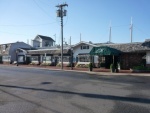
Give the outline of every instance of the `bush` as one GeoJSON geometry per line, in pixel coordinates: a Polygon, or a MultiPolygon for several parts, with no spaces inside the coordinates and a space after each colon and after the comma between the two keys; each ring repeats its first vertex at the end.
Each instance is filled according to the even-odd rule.
{"type": "Polygon", "coordinates": [[[31,62],[30,65],[37,65],[37,63],[33,62],[31,62]]]}
{"type": "Polygon", "coordinates": [[[50,66],[51,64],[52,63],[47,63],[43,62],[43,63],[39,65],[44,66],[50,66]]]}
{"type": "Polygon", "coordinates": [[[59,63],[55,66],[60,67],[61,67],[61,63],[59,63]]]}
{"type": "Polygon", "coordinates": [[[110,66],[110,70],[111,69],[115,68],[114,64],[111,64],[110,66]]]}
{"type": "Polygon", "coordinates": [[[133,69],[136,70],[150,70],[150,68],[143,66],[145,65],[142,65],[138,66],[134,66],[133,69]]]}
{"type": "Polygon", "coordinates": [[[88,66],[89,68],[93,68],[93,67],[92,63],[89,63],[88,66]]]}
{"type": "Polygon", "coordinates": [[[115,72],[115,65],[113,64],[111,64],[110,67],[111,72],[115,72]]]}
{"type": "Polygon", "coordinates": [[[79,68],[88,68],[89,66],[89,64],[76,64],[76,66],[74,67],[79,68]]]}
{"type": "Polygon", "coordinates": [[[71,67],[71,63],[69,63],[65,66],[67,67],[71,67]]]}
{"type": "Polygon", "coordinates": [[[89,67],[89,71],[92,71],[93,69],[93,64],[90,62],[88,66],[89,67]]]}

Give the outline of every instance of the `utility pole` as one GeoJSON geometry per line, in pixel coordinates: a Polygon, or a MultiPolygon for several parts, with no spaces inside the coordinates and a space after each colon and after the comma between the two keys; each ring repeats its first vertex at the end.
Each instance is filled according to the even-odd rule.
{"type": "Polygon", "coordinates": [[[61,19],[61,68],[63,71],[63,17],[66,16],[67,11],[63,9],[65,8],[64,7],[68,6],[68,4],[64,3],[66,4],[62,4],[55,6],[58,8],[57,13],[57,17],[60,17],[61,19]]]}
{"type": "Polygon", "coordinates": [[[133,40],[133,27],[132,18],[131,16],[131,21],[130,28],[130,32],[131,44],[133,40]]]}

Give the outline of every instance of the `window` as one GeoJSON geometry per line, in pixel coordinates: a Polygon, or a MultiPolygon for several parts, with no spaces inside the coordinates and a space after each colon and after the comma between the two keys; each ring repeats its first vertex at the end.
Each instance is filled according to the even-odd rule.
{"type": "Polygon", "coordinates": [[[99,62],[104,63],[105,63],[105,57],[101,56],[100,58],[99,56],[99,62]]]}
{"type": "Polygon", "coordinates": [[[90,56],[88,55],[79,55],[78,57],[78,61],[81,62],[90,62],[90,56]]]}
{"type": "Polygon", "coordinates": [[[18,62],[24,62],[24,56],[18,56],[18,62]]]}
{"type": "MultiPolygon", "coordinates": [[[[70,61],[70,57],[68,56],[64,56],[63,58],[63,62],[69,62],[70,61]]],[[[60,61],[61,63],[61,59],[60,57],[60,61]]]]}
{"type": "Polygon", "coordinates": [[[32,56],[31,59],[33,61],[38,61],[38,56],[32,56]]]}
{"type": "Polygon", "coordinates": [[[89,49],[89,46],[87,45],[83,45],[82,44],[81,49],[89,49]]]}
{"type": "MultiPolygon", "coordinates": [[[[51,56],[46,56],[46,61],[51,61],[51,56]]],[[[43,61],[45,61],[45,56],[43,56],[43,61]]]]}
{"type": "Polygon", "coordinates": [[[10,61],[11,57],[12,56],[2,56],[2,60],[5,61],[10,61]]]}

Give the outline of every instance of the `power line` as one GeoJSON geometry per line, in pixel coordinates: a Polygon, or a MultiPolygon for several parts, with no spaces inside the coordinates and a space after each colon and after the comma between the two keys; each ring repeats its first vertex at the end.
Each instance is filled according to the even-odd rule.
{"type": "Polygon", "coordinates": [[[142,33],[148,36],[150,36],[150,34],[149,34],[145,32],[141,29],[134,25],[133,27],[137,29],[142,33]]]}
{"type": "Polygon", "coordinates": [[[125,27],[130,25],[128,24],[129,25],[125,24],[127,25],[123,25],[111,26],[114,27],[125,27]]]}
{"type": "Polygon", "coordinates": [[[37,24],[33,24],[29,25],[31,24],[27,25],[17,25],[9,24],[7,25],[8,24],[2,25],[0,25],[0,26],[13,27],[29,27],[40,26],[44,26],[56,23],[58,22],[53,22],[51,23],[45,23],[37,24]]]}
{"type": "Polygon", "coordinates": [[[27,36],[31,36],[33,35],[21,34],[15,33],[4,31],[0,31],[2,33],[9,34],[18,35],[27,36]]]}
{"type": "Polygon", "coordinates": [[[36,1],[37,0],[33,0],[34,2],[37,6],[38,8],[39,6],[39,9],[43,12],[49,17],[49,16],[55,20],[56,22],[56,19],[55,19],[46,12],[36,1]]]}

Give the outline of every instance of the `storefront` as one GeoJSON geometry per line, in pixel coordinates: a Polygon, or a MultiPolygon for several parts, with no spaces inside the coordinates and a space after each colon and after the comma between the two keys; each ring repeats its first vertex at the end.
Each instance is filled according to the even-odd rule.
{"type": "Polygon", "coordinates": [[[113,63],[116,67],[117,65],[120,61],[119,57],[121,53],[119,50],[112,48],[104,46],[100,46],[102,47],[92,47],[94,48],[90,51],[90,55],[93,56],[98,56],[99,57],[98,60],[98,64],[94,64],[99,66],[96,66],[101,68],[102,67],[106,68],[110,68],[110,65],[113,63]]]}
{"type": "MultiPolygon", "coordinates": [[[[47,63],[51,65],[57,65],[60,61],[61,63],[61,57],[60,59],[61,55],[61,51],[58,49],[49,50],[51,49],[47,50],[49,49],[42,49],[40,50],[30,50],[26,53],[29,55],[31,55],[31,63],[42,64],[47,63]]],[[[64,49],[63,54],[64,52],[63,60],[64,64],[66,62],[70,62],[70,56],[71,54],[69,49],[64,50],[66,49],[64,49]]]]}

